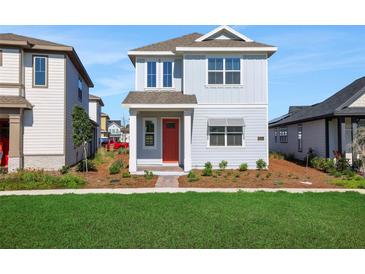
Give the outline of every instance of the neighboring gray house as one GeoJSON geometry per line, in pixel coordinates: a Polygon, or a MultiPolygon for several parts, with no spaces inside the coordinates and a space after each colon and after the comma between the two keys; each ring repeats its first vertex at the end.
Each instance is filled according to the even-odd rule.
{"type": "Polygon", "coordinates": [[[94,147],[96,148],[93,147],[92,151],[95,151],[100,147],[101,143],[101,116],[102,114],[101,109],[104,105],[104,104],[101,98],[97,96],[90,94],[89,95],[89,115],[90,119],[96,123],[96,127],[94,130],[93,140],[92,142],[94,147]]]}
{"type": "Polygon", "coordinates": [[[342,153],[351,161],[357,156],[353,154],[352,145],[353,138],[359,126],[365,126],[365,76],[356,80],[324,101],[310,106],[291,106],[286,114],[269,122],[269,130],[270,150],[294,155],[296,159],[304,160],[307,154],[310,148],[318,155],[322,157],[333,158],[335,151],[342,153]]]}
{"type": "Polygon", "coordinates": [[[278,48],[256,42],[227,26],[221,26],[206,34],[195,33],[131,50],[128,54],[135,68],[135,90],[130,92],[122,103],[130,112],[130,157],[129,168],[131,172],[139,172],[149,166],[182,166],[185,172],[195,168],[203,168],[205,162],[211,161],[216,169],[220,161],[227,160],[229,167],[237,168],[241,163],[248,163],[249,168],[255,168],[257,160],[261,158],[268,162],[268,59],[278,48]]]}
{"type": "Polygon", "coordinates": [[[0,34],[0,123],[3,135],[1,137],[3,143],[8,142],[8,152],[3,154],[2,164],[7,165],[10,172],[19,168],[36,168],[49,170],[58,169],[64,165],[72,165],[82,158],[82,150],[74,147],[72,136],[72,110],[75,105],[81,106],[88,112],[89,87],[93,87],[93,83],[73,47],[34,38],[11,34],[0,34]]]}

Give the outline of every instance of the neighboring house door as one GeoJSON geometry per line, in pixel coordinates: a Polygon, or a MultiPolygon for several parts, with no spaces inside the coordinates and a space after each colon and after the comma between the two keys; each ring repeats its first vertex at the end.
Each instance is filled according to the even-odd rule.
{"type": "Polygon", "coordinates": [[[179,158],[179,119],[163,119],[163,162],[178,162],[179,158]]]}

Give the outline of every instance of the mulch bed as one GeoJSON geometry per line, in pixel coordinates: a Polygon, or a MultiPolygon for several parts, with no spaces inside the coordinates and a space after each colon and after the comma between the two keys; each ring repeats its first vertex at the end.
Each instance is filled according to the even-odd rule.
{"type": "Polygon", "coordinates": [[[325,173],[312,168],[307,168],[298,164],[284,160],[274,159],[270,159],[270,164],[269,169],[260,171],[256,170],[250,170],[241,172],[237,170],[224,170],[220,176],[214,171],[212,176],[201,176],[202,170],[194,170],[195,173],[199,175],[199,181],[189,182],[187,176],[181,176],[179,179],[179,187],[201,187],[212,188],[216,187],[225,188],[335,188],[337,187],[329,182],[334,178],[325,173]],[[313,184],[312,185],[300,183],[303,182],[309,182],[313,184]]]}
{"type": "Polygon", "coordinates": [[[128,167],[121,170],[120,174],[109,174],[109,167],[115,160],[122,159],[124,163],[128,164],[128,154],[119,154],[115,153],[115,158],[104,159],[107,160],[102,164],[98,166],[98,170],[93,172],[91,171],[86,174],[81,173],[77,172],[76,174],[86,179],[87,183],[85,184],[84,188],[133,188],[154,187],[157,180],[157,176],[154,176],[152,179],[148,180],[143,176],[139,175],[140,176],[133,175],[129,178],[122,178],[122,173],[128,172],[128,167]]]}

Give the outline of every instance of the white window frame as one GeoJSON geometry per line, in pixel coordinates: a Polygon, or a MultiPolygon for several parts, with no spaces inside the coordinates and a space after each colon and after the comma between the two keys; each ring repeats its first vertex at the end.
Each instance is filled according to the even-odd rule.
{"type": "Polygon", "coordinates": [[[145,70],[144,74],[145,84],[145,89],[148,90],[154,90],[158,89],[159,85],[159,68],[158,59],[154,58],[150,58],[145,60],[145,70]],[[148,62],[156,62],[156,87],[148,87],[148,62]]]}
{"type": "Polygon", "coordinates": [[[242,56],[220,55],[208,55],[210,56],[206,56],[206,86],[209,87],[242,87],[243,85],[243,60],[242,56]],[[223,84],[209,84],[209,59],[212,58],[223,58],[223,70],[215,70],[215,72],[223,72],[223,84]],[[238,84],[226,84],[226,72],[238,72],[236,71],[230,70],[226,70],[225,67],[226,62],[226,58],[236,58],[240,59],[240,71],[239,69],[240,77],[240,83],[238,84]]]}
{"type": "Polygon", "coordinates": [[[298,124],[297,127],[297,151],[299,152],[303,152],[303,128],[302,124],[298,124]],[[300,139],[299,136],[299,132],[300,134],[300,139]]]}
{"type": "Polygon", "coordinates": [[[147,58],[145,59],[144,70],[144,89],[148,91],[149,90],[171,90],[175,90],[174,72],[175,68],[175,59],[173,58],[147,58]],[[164,61],[172,62],[172,86],[170,87],[163,87],[163,62],[166,62],[164,61]],[[147,72],[148,74],[148,62],[156,62],[156,87],[148,87],[148,77],[147,72]]]}
{"type": "Polygon", "coordinates": [[[288,127],[280,127],[279,130],[279,143],[288,143],[288,127]],[[282,142],[282,138],[280,137],[285,137],[287,138],[283,141],[282,142]],[[286,134],[283,133],[287,132],[286,133],[286,134]]]}
{"type": "Polygon", "coordinates": [[[224,146],[211,146],[210,143],[210,132],[209,125],[207,125],[207,147],[210,148],[240,148],[245,147],[245,126],[242,126],[242,145],[238,145],[234,146],[232,145],[228,145],[227,138],[228,134],[227,129],[227,127],[231,127],[231,126],[221,126],[225,128],[225,132],[220,134],[224,135],[224,146]]]}
{"type": "Polygon", "coordinates": [[[161,72],[161,89],[166,89],[168,90],[175,89],[174,82],[174,71],[175,61],[172,59],[162,59],[160,60],[161,72]],[[164,87],[163,84],[163,78],[164,74],[163,65],[164,62],[170,62],[172,63],[171,80],[171,87],[164,87]]]}
{"type": "MultiPolygon", "coordinates": [[[[143,149],[156,149],[157,147],[157,118],[153,117],[146,117],[142,119],[143,133],[143,149]],[[153,122],[154,126],[154,133],[153,131],[154,139],[154,146],[145,146],[145,136],[147,132],[146,131],[145,123],[146,121],[150,121],[153,122]]],[[[148,134],[153,134],[149,132],[148,132],[148,134]]]]}
{"type": "Polygon", "coordinates": [[[32,66],[33,74],[33,79],[32,81],[33,87],[38,88],[48,88],[48,56],[44,55],[33,55],[33,62],[32,66]],[[36,79],[35,74],[36,76],[35,65],[35,59],[37,58],[44,58],[45,60],[45,83],[44,85],[40,85],[36,84],[36,79]]]}

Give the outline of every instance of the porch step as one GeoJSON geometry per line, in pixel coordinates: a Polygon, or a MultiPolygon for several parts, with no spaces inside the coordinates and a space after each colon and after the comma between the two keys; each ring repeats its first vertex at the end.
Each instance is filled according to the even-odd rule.
{"type": "MultiPolygon", "coordinates": [[[[152,171],[154,175],[163,176],[181,176],[186,175],[189,173],[182,171],[160,171],[150,170],[152,171]]],[[[137,175],[144,175],[144,171],[135,171],[137,172],[132,172],[132,174],[137,175]]]]}

